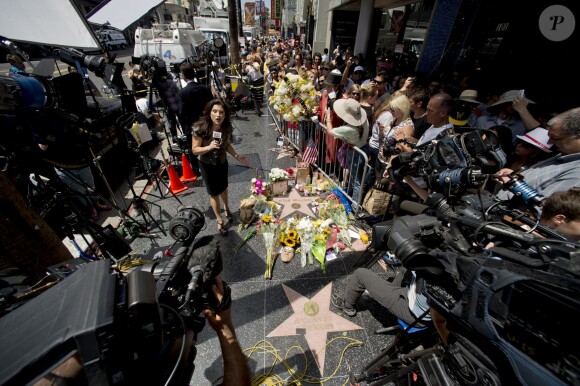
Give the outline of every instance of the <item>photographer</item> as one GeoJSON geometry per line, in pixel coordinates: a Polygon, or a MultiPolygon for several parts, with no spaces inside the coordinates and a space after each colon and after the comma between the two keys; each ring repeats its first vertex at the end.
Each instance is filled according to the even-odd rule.
{"type": "MultiPolygon", "coordinates": [[[[427,120],[431,125],[418,140],[416,147],[420,146],[429,142],[436,138],[447,130],[453,129],[453,125],[449,121],[449,112],[453,102],[452,98],[449,94],[443,93],[439,93],[431,97],[427,105],[426,114],[427,120]]],[[[426,184],[423,178],[414,178],[411,176],[405,176],[404,180],[424,202],[428,196],[428,192],[426,189],[426,184]]]]}
{"type": "MultiPolygon", "coordinates": [[[[549,127],[548,132],[549,139],[548,144],[552,144],[560,153],[553,157],[533,165],[521,173],[526,183],[543,195],[548,196],[555,192],[561,192],[580,185],[580,106],[566,111],[551,119],[548,123],[549,127]]],[[[496,174],[499,182],[504,184],[510,180],[509,175],[514,172],[510,169],[502,169],[496,174]]],[[[512,193],[503,191],[498,194],[498,198],[505,200],[512,197],[512,193]]]]}
{"type": "MultiPolygon", "coordinates": [[[[364,292],[368,291],[369,295],[387,309],[391,313],[408,324],[412,323],[428,309],[427,299],[422,294],[415,273],[411,271],[403,270],[399,271],[392,282],[388,282],[377,274],[365,268],[358,268],[350,278],[342,297],[335,294],[331,297],[331,302],[335,307],[344,311],[349,316],[353,318],[356,314],[355,304],[364,292]]],[[[428,315],[421,320],[426,321],[431,320],[428,315]]]]}
{"type": "Polygon", "coordinates": [[[580,241],[580,188],[573,188],[564,192],[557,192],[548,197],[543,204],[542,209],[541,222],[551,228],[565,235],[571,240],[576,242],[580,241]]]}

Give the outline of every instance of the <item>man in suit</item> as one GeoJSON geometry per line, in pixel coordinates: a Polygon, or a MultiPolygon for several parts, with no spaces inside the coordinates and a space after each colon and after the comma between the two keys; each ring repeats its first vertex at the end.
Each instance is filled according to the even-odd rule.
{"type": "MultiPolygon", "coordinates": [[[[183,131],[187,138],[187,143],[192,144],[192,125],[203,115],[203,110],[208,102],[212,100],[213,96],[211,90],[208,86],[202,85],[195,81],[195,71],[191,63],[183,63],[179,66],[182,79],[186,84],[178,93],[179,99],[179,107],[178,118],[183,131]]],[[[199,177],[199,169],[198,158],[189,150],[188,154],[192,168],[199,177]]]]}

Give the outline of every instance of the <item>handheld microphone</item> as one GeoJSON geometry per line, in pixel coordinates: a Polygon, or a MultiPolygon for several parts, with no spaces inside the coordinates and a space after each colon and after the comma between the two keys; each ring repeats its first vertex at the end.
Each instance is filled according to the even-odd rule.
{"type": "MultiPolygon", "coordinates": [[[[220,145],[221,144],[222,134],[221,132],[214,131],[212,135],[212,137],[214,140],[216,139],[220,141],[220,145]]],[[[217,161],[219,157],[219,148],[213,150],[212,157],[214,162],[217,163],[217,161]]]]}

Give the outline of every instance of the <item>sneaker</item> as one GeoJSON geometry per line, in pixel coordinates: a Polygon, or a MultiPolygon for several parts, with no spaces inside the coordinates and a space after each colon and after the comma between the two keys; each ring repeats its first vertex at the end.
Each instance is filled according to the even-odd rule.
{"type": "Polygon", "coordinates": [[[343,298],[336,295],[332,295],[331,300],[331,304],[335,307],[341,310],[347,315],[350,317],[354,317],[357,313],[356,309],[347,308],[344,303],[344,299],[343,298]]]}

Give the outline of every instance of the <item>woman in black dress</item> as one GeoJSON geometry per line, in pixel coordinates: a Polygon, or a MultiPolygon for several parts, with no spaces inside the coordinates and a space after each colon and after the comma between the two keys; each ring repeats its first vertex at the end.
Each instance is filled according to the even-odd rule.
{"type": "Polygon", "coordinates": [[[227,153],[243,164],[249,165],[250,161],[248,157],[238,154],[234,149],[231,143],[233,129],[231,123],[229,106],[220,99],[214,99],[205,106],[203,116],[193,125],[192,152],[199,157],[200,171],[208,193],[210,197],[210,205],[216,217],[218,231],[222,234],[227,234],[221,214],[220,205],[220,196],[223,203],[225,216],[229,223],[233,218],[229,208],[228,195],[228,170],[227,153]]]}

